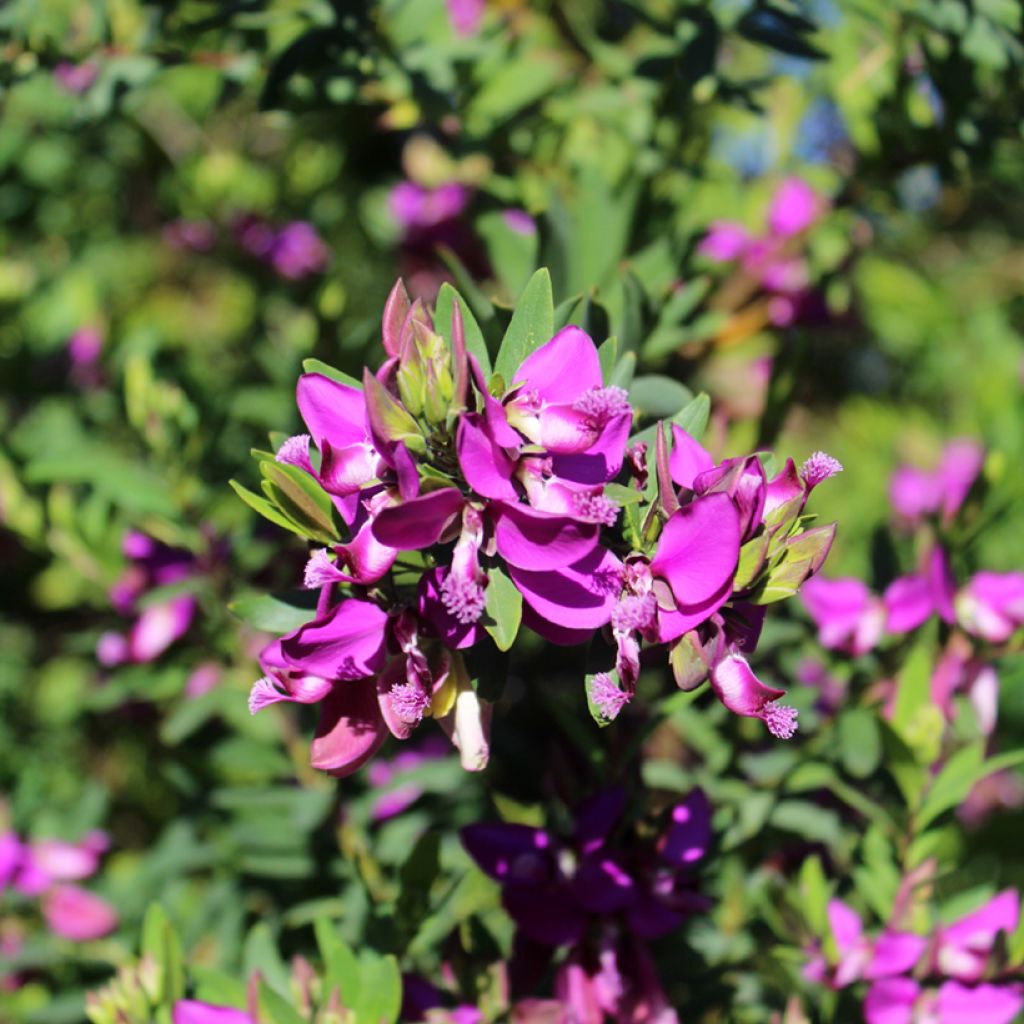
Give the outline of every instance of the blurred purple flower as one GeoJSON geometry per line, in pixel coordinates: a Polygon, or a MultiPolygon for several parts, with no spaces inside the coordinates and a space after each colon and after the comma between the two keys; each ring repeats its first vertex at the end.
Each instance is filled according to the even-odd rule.
{"type": "Polygon", "coordinates": [[[216,242],[217,234],[215,226],[209,220],[195,220],[177,219],[166,224],[162,230],[162,236],[164,243],[175,249],[199,252],[206,252],[212,249],[216,242]]]}
{"type": "Polygon", "coordinates": [[[1001,644],[1009,640],[1013,633],[1024,624],[1024,573],[1018,572],[998,573],[983,571],[977,573],[957,594],[955,600],[956,619],[967,632],[990,643],[1001,644]]]}
{"type": "Polygon", "coordinates": [[[254,1019],[246,1012],[233,1008],[215,1005],[194,1000],[178,1000],[174,1005],[172,1013],[172,1024],[255,1024],[254,1019]]]}
{"type": "Polygon", "coordinates": [[[93,61],[86,61],[77,65],[63,59],[55,66],[53,74],[55,80],[65,91],[74,95],[82,95],[92,86],[99,74],[99,65],[93,61]]]}
{"type": "Polygon", "coordinates": [[[446,5],[449,21],[456,33],[463,36],[473,35],[478,31],[480,23],[486,10],[486,0],[446,0],[446,5]]]}
{"type": "Polygon", "coordinates": [[[911,466],[901,466],[893,474],[890,485],[890,500],[898,517],[912,526],[929,516],[940,515],[944,525],[952,522],[981,471],[984,460],[984,450],[972,440],[961,439],[950,442],[946,447],[937,468],[930,471],[911,466]]]}
{"type": "Polygon", "coordinates": [[[287,224],[276,233],[269,251],[269,259],[275,270],[284,277],[294,280],[322,271],[327,265],[329,254],[328,249],[320,238],[312,224],[304,221],[294,221],[287,224]]]}
{"type": "Polygon", "coordinates": [[[92,941],[105,935],[117,928],[118,918],[116,911],[109,903],[92,893],[77,886],[61,884],[51,889],[43,896],[43,914],[50,929],[60,936],[76,942],[92,941]]]}

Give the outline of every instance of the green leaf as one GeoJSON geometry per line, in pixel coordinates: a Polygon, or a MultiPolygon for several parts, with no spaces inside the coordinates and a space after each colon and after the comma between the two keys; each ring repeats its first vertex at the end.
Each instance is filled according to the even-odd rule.
{"type": "Polygon", "coordinates": [[[152,903],[147,909],[143,922],[141,951],[142,955],[150,958],[160,966],[158,1002],[172,1003],[185,996],[185,976],[183,955],[180,940],[174,928],[160,904],[152,903]]]}
{"type": "Polygon", "coordinates": [[[692,392],[682,384],[672,378],[657,374],[636,376],[629,386],[629,400],[635,410],[649,417],[657,419],[670,418],[679,413],[695,399],[692,392]]]}
{"type": "Polygon", "coordinates": [[[543,344],[550,340],[554,332],[554,313],[551,280],[547,268],[542,268],[532,276],[518,302],[501,344],[495,364],[495,372],[503,378],[509,387],[515,382],[515,374],[524,359],[543,344]]]}
{"type": "Polygon", "coordinates": [[[842,713],[838,720],[838,749],[840,761],[847,772],[858,779],[865,779],[874,774],[880,763],[882,752],[881,736],[878,725],[876,714],[864,708],[853,708],[842,713]]]}
{"type": "MultiPolygon", "coordinates": [[[[244,970],[247,976],[256,971],[260,973],[262,980],[277,993],[287,995],[289,991],[289,972],[278,951],[275,941],[267,924],[260,922],[251,927],[244,944],[243,955],[244,970]]],[[[287,1018],[282,1018],[279,1024],[291,1024],[287,1018]]],[[[279,1019],[275,1016],[275,1024],[279,1019]]]]}
{"type": "Polygon", "coordinates": [[[484,619],[484,627],[494,640],[500,651],[508,651],[516,640],[522,617],[522,596],[513,582],[502,569],[496,567],[488,570],[488,584],[485,591],[486,604],[485,609],[490,621],[484,619]]]}
{"type": "Polygon", "coordinates": [[[897,679],[896,696],[891,723],[892,727],[912,751],[921,763],[931,763],[938,756],[942,729],[941,712],[931,702],[931,676],[934,659],[933,630],[925,630],[907,657],[897,679]]]}
{"type": "Polygon", "coordinates": [[[315,358],[309,358],[304,360],[302,364],[304,372],[320,374],[333,380],[362,391],[362,382],[346,373],[315,358]]]}
{"type": "Polygon", "coordinates": [[[827,905],[831,894],[831,888],[827,880],[820,858],[813,854],[804,859],[799,872],[799,887],[800,909],[816,935],[823,939],[828,929],[827,905]]]}
{"type": "Polygon", "coordinates": [[[611,381],[614,374],[618,350],[618,339],[613,336],[606,339],[598,348],[598,355],[602,377],[606,387],[611,385],[611,381]]]}
{"type": "Polygon", "coordinates": [[[509,224],[503,211],[491,211],[476,218],[475,226],[487,249],[488,259],[509,298],[521,293],[537,263],[538,231],[525,232],[514,230],[509,224]]]}
{"type": "Polygon", "coordinates": [[[273,595],[267,594],[252,594],[243,596],[228,604],[229,610],[240,620],[257,629],[279,634],[289,633],[316,616],[315,592],[303,591],[273,595]]]}
{"type": "Polygon", "coordinates": [[[396,1024],[401,1007],[402,987],[401,975],[397,961],[393,956],[378,957],[368,950],[360,957],[361,979],[359,998],[354,1004],[350,1004],[354,1012],[356,1024],[396,1024]]]}
{"type": "Polygon", "coordinates": [[[951,756],[928,790],[915,820],[918,829],[923,830],[944,812],[960,804],[979,781],[996,772],[1024,763],[1024,750],[1013,751],[984,761],[984,744],[980,741],[958,751],[951,756]]]}
{"type": "Polygon", "coordinates": [[[458,302],[462,314],[467,352],[475,356],[480,364],[485,380],[489,379],[492,373],[491,358],[481,329],[469,306],[450,284],[446,282],[441,285],[436,301],[434,317],[435,327],[450,347],[452,343],[451,330],[452,312],[455,302],[458,302]]]}
{"type": "Polygon", "coordinates": [[[400,925],[408,934],[412,934],[419,923],[430,910],[430,891],[440,872],[439,856],[440,842],[439,832],[429,831],[420,836],[408,858],[402,866],[399,874],[400,894],[397,902],[396,915],[400,925]]]}
{"type": "Polygon", "coordinates": [[[711,404],[709,396],[702,392],[671,418],[671,422],[683,428],[690,436],[699,441],[703,436],[709,420],[711,404]]]}
{"type": "Polygon", "coordinates": [[[360,997],[361,979],[359,961],[354,952],[341,936],[333,923],[326,918],[321,917],[314,921],[314,931],[325,971],[324,984],[327,995],[334,989],[337,989],[346,1006],[351,1006],[360,997]]]}
{"type": "Polygon", "coordinates": [[[259,1019],[262,1024],[307,1024],[304,1018],[277,992],[269,986],[265,980],[261,978],[258,986],[257,999],[259,1010],[259,1019]]]}
{"type": "Polygon", "coordinates": [[[335,543],[340,539],[334,524],[334,508],[330,497],[309,474],[298,467],[279,463],[260,462],[260,472],[264,478],[264,490],[294,522],[305,529],[309,537],[325,544],[335,543]]]}

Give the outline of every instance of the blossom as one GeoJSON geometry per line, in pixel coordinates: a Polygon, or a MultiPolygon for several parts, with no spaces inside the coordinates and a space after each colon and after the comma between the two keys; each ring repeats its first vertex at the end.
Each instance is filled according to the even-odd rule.
{"type": "Polygon", "coordinates": [[[76,65],[63,59],[55,66],[53,74],[56,81],[66,92],[78,96],[89,90],[96,80],[99,74],[99,65],[93,61],[86,61],[76,65]]]}
{"type": "Polygon", "coordinates": [[[188,631],[196,610],[196,599],[192,594],[186,593],[141,606],[142,598],[150,591],[184,582],[198,571],[198,561],[191,552],[169,546],[145,534],[130,530],[123,538],[122,549],[130,564],[109,592],[114,609],[124,615],[135,615],[134,622],[126,634],[104,633],[97,644],[97,657],[103,665],[112,666],[127,661],[142,663],[155,660],[188,631]]]}
{"type": "Polygon", "coordinates": [[[967,632],[988,642],[996,644],[1005,643],[1024,622],[1024,572],[999,573],[983,571],[977,573],[957,594],[954,600],[956,620],[967,632]]]}
{"type": "Polygon", "coordinates": [[[195,1000],[177,1000],[174,1005],[172,1013],[172,1024],[254,1024],[254,1018],[244,1011],[229,1007],[221,1006],[195,1000]]]}
{"type": "Polygon", "coordinates": [[[269,250],[268,258],[275,270],[283,277],[294,280],[319,272],[326,266],[329,256],[329,252],[312,224],[304,221],[294,221],[287,224],[276,233],[269,250]]]}
{"type": "Polygon", "coordinates": [[[938,466],[933,470],[923,470],[913,466],[902,466],[893,474],[890,485],[890,499],[897,516],[906,523],[915,524],[928,516],[939,515],[944,523],[949,524],[956,515],[981,471],[984,459],[983,449],[974,442],[966,439],[958,439],[946,446],[938,466]]]}
{"type": "Polygon", "coordinates": [[[819,641],[827,648],[840,650],[856,656],[867,653],[875,647],[884,633],[886,618],[886,608],[882,601],[871,593],[866,584],[856,578],[830,579],[818,577],[806,582],[801,591],[802,602],[818,628],[819,641]]]}
{"type": "Polygon", "coordinates": [[[48,926],[56,934],[76,942],[90,941],[102,937],[115,929],[118,921],[117,913],[109,903],[89,891],[73,885],[58,885],[46,892],[43,898],[43,913],[48,926]]]}

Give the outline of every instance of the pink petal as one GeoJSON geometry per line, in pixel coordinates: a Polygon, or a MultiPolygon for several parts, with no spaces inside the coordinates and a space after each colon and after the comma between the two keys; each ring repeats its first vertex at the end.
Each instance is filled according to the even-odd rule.
{"type": "Polygon", "coordinates": [[[321,374],[304,374],[299,379],[297,387],[297,403],[303,419],[315,444],[319,447],[325,438],[333,447],[342,448],[367,441],[366,411],[365,398],[361,390],[333,380],[321,374]]]}
{"type": "Polygon", "coordinates": [[[174,1005],[172,1016],[172,1024],[254,1024],[252,1018],[246,1013],[240,1010],[228,1007],[218,1006],[194,1000],[179,1000],[174,1005]]]}
{"type": "Polygon", "coordinates": [[[129,634],[129,649],[132,660],[140,663],[154,660],[187,631],[192,621],[195,609],[195,599],[190,595],[184,595],[168,602],[151,606],[143,610],[129,634]]]}
{"type": "Polygon", "coordinates": [[[873,958],[864,975],[867,979],[878,979],[910,972],[924,954],[929,941],[924,937],[908,933],[884,931],[875,941],[873,948],[873,958]]]}
{"type": "Polygon", "coordinates": [[[583,559],[572,565],[556,570],[529,571],[510,565],[509,574],[526,601],[537,614],[553,624],[571,629],[596,629],[609,622],[621,585],[620,576],[621,564],[615,556],[603,548],[597,547],[583,559]]]}
{"type": "Polygon", "coordinates": [[[596,347],[590,337],[580,327],[569,325],[561,330],[549,341],[529,355],[515,372],[514,381],[507,381],[506,385],[522,384],[524,390],[535,390],[545,403],[573,403],[584,391],[604,386],[596,347]]]}
{"type": "Polygon", "coordinates": [[[711,223],[708,232],[698,246],[698,253],[716,262],[733,262],[742,255],[750,241],[749,234],[744,226],[735,222],[719,220],[711,223]]]}
{"type": "Polygon", "coordinates": [[[358,491],[377,477],[379,470],[379,457],[368,443],[362,442],[341,447],[336,447],[325,437],[321,442],[322,458],[319,479],[325,490],[332,494],[344,497],[358,491]]]}
{"type": "Polygon", "coordinates": [[[915,629],[928,619],[935,609],[932,587],[928,577],[915,574],[901,577],[893,581],[886,590],[883,597],[887,613],[886,630],[891,633],[904,633],[915,629]]]}
{"type": "Polygon", "coordinates": [[[734,713],[745,716],[760,717],[766,706],[784,695],[785,691],[769,687],[759,681],[747,662],[742,656],[734,654],[727,656],[718,662],[711,671],[711,679],[712,687],[718,697],[727,708],[734,713]]]}
{"type": "Polygon", "coordinates": [[[700,474],[714,467],[714,461],[710,454],[686,431],[680,426],[672,424],[672,448],[669,461],[671,479],[678,486],[692,490],[694,479],[700,474]]]}
{"type": "Polygon", "coordinates": [[[575,454],[553,454],[552,464],[555,475],[563,479],[582,484],[597,485],[609,482],[618,474],[622,466],[632,425],[632,414],[627,412],[611,418],[585,451],[575,454]]]}
{"type": "Polygon", "coordinates": [[[376,686],[372,679],[339,683],[321,705],[321,713],[315,737],[311,745],[311,766],[337,777],[344,777],[354,772],[373,756],[383,743],[388,733],[379,709],[376,686]]]}
{"type": "Polygon", "coordinates": [[[698,499],[673,514],[664,527],[651,568],[652,573],[665,579],[671,588],[681,611],[696,611],[702,606],[715,600],[725,584],[730,583],[735,572],[739,554],[740,526],[736,506],[728,496],[715,494],[698,499]]]}
{"type": "Polygon", "coordinates": [[[773,197],[768,214],[768,226],[772,234],[784,238],[800,233],[810,226],[819,216],[824,205],[822,200],[810,185],[798,178],[790,178],[783,182],[773,197]]]}
{"type": "Polygon", "coordinates": [[[353,598],[342,601],[324,617],[304,625],[281,639],[281,649],[291,668],[326,679],[353,680],[373,675],[383,667],[385,654],[384,645],[388,614],[373,602],[353,598]]]}
{"type": "Polygon", "coordinates": [[[530,570],[547,570],[565,567],[581,560],[592,552],[597,543],[598,527],[592,524],[577,522],[569,518],[551,515],[520,505],[503,504],[498,506],[499,516],[495,529],[495,540],[499,554],[513,567],[530,570]]]}
{"type": "Polygon", "coordinates": [[[461,417],[457,433],[456,446],[460,466],[466,481],[477,494],[491,499],[517,501],[518,493],[511,480],[516,463],[506,455],[503,449],[494,443],[485,426],[486,420],[480,414],[466,413],[461,417]]]}
{"type": "Polygon", "coordinates": [[[920,994],[920,988],[917,982],[908,978],[893,978],[874,982],[869,989],[863,1005],[866,1024],[912,1024],[914,1013],[914,1005],[920,994]]]}
{"type": "Polygon", "coordinates": [[[938,1019],[943,1024],[1011,1024],[1024,1007],[1024,995],[1019,985],[1006,985],[984,984],[968,987],[953,981],[947,981],[938,990],[938,1019]]]}
{"type": "Polygon", "coordinates": [[[84,942],[102,937],[115,929],[118,922],[117,913],[111,905],[99,897],[83,889],[69,885],[59,885],[48,891],[43,901],[43,914],[50,929],[57,934],[72,941],[84,942]]]}
{"type": "Polygon", "coordinates": [[[373,534],[380,543],[401,550],[416,550],[435,545],[462,510],[465,500],[461,493],[456,488],[444,488],[417,497],[393,507],[384,509],[377,515],[373,525],[373,534]]]}
{"type": "Polygon", "coordinates": [[[861,919],[857,912],[842,901],[837,899],[833,899],[828,902],[827,911],[829,927],[834,938],[840,955],[845,955],[858,946],[862,937],[863,928],[861,919]]]}

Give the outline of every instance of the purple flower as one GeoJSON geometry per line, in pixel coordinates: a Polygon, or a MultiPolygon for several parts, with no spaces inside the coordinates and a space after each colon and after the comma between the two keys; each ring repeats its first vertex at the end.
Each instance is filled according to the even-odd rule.
{"type": "Polygon", "coordinates": [[[693,869],[705,857],[710,841],[710,807],[699,789],[671,812],[670,820],[655,847],[624,851],[611,838],[625,808],[625,792],[617,789],[600,793],[577,810],[574,839],[566,844],[544,830],[516,824],[475,824],[462,829],[462,843],[481,869],[502,885],[504,906],[523,935],[545,946],[573,945],[581,940],[590,921],[620,914],[628,930],[644,938],[656,938],[676,928],[686,915],[705,905],[692,889],[693,869]]]}
{"type": "Polygon", "coordinates": [[[697,248],[699,254],[706,256],[716,262],[734,262],[742,257],[751,241],[751,237],[745,227],[737,223],[729,221],[714,221],[709,227],[708,232],[697,248]]]}
{"type": "Polygon", "coordinates": [[[999,644],[1005,643],[1024,622],[1024,573],[1019,572],[999,573],[984,571],[976,574],[956,596],[955,601],[956,620],[967,632],[990,643],[999,644]]]}
{"type": "Polygon", "coordinates": [[[411,181],[404,181],[394,187],[389,197],[389,209],[396,222],[408,232],[422,231],[459,217],[468,205],[470,194],[468,187],[454,182],[442,185],[434,189],[427,189],[411,181]]]}
{"type": "Polygon", "coordinates": [[[101,898],[77,886],[62,884],[49,889],[43,899],[43,914],[48,926],[55,934],[76,942],[90,941],[108,934],[117,927],[118,917],[114,908],[101,898]]]}
{"type": "Polygon", "coordinates": [[[238,1009],[210,1004],[194,1000],[178,1000],[174,1005],[172,1015],[172,1024],[255,1024],[254,1018],[247,1013],[238,1009]]]}
{"type": "Polygon", "coordinates": [[[805,230],[817,220],[823,211],[823,203],[817,192],[804,181],[798,178],[788,178],[780,185],[773,198],[768,211],[768,228],[772,235],[782,238],[788,238],[805,230]]]}
{"type": "Polygon", "coordinates": [[[819,640],[823,646],[857,656],[867,653],[875,647],[883,635],[886,621],[886,608],[882,601],[871,593],[868,587],[858,579],[848,578],[831,580],[817,577],[806,582],[801,589],[801,598],[805,607],[819,629],[819,640]]]}
{"type": "Polygon", "coordinates": [[[304,221],[294,221],[287,224],[275,234],[269,250],[269,261],[277,272],[283,277],[294,280],[320,272],[327,266],[329,251],[317,233],[313,225],[304,221]]]}
{"type": "Polygon", "coordinates": [[[449,20],[453,28],[459,35],[468,36],[475,35],[486,10],[486,0],[446,0],[446,6],[449,20]]]}
{"type": "Polygon", "coordinates": [[[82,95],[92,86],[99,74],[99,65],[93,61],[86,61],[77,65],[63,59],[55,66],[53,74],[56,81],[65,91],[74,95],[82,95]]]}
{"type": "Polygon", "coordinates": [[[774,736],[784,739],[790,739],[797,731],[797,710],[777,702],[786,692],[767,686],[759,681],[742,655],[734,653],[720,659],[711,670],[711,685],[719,699],[733,713],[743,716],[760,718],[774,736]]]}
{"type": "Polygon", "coordinates": [[[182,594],[139,607],[144,596],[153,590],[184,582],[198,571],[198,561],[191,552],[171,547],[137,531],[128,531],[121,544],[129,565],[110,591],[111,603],[120,614],[136,616],[127,634],[104,633],[97,644],[97,659],[108,667],[126,662],[145,663],[156,659],[188,631],[196,610],[196,598],[190,594],[182,594]]]}
{"type": "Polygon", "coordinates": [[[204,220],[196,220],[176,219],[165,225],[162,231],[162,237],[165,244],[175,249],[197,252],[206,252],[212,249],[216,242],[216,229],[210,221],[204,220]]]}
{"type": "Polygon", "coordinates": [[[998,933],[1003,932],[1008,938],[1016,931],[1020,917],[1020,896],[1015,890],[1005,890],[977,909],[965,915],[949,925],[939,928],[935,954],[935,962],[940,973],[945,977],[967,982],[979,982],[984,975],[989,958],[994,950],[998,933]]]}
{"type": "Polygon", "coordinates": [[[894,509],[901,519],[913,525],[929,516],[940,515],[943,523],[948,524],[954,519],[981,471],[984,459],[983,449],[973,441],[962,439],[951,442],[946,448],[936,469],[929,471],[910,466],[901,466],[893,475],[890,486],[890,499],[894,509]]]}

